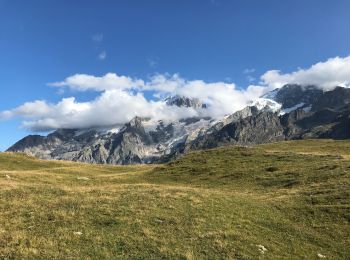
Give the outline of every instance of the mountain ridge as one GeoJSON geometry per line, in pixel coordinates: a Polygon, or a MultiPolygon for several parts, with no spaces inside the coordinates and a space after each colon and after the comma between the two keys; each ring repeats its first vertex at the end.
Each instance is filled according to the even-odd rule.
{"type": "MultiPolygon", "coordinates": [[[[225,117],[217,120],[206,117],[189,117],[174,121],[155,121],[147,118],[135,117],[127,123],[112,130],[105,130],[87,129],[83,131],[76,129],[60,129],[46,136],[31,135],[24,138],[6,150],[12,152],[23,152],[44,159],[54,159],[106,164],[136,164],[165,162],[191,150],[211,148],[229,144],[240,145],[252,145],[277,141],[297,139],[323,138],[344,139],[350,138],[350,88],[336,87],[332,90],[324,92],[315,86],[302,86],[294,84],[288,84],[283,87],[265,94],[259,99],[243,109],[225,117]]],[[[176,96],[166,99],[167,105],[190,107],[196,109],[206,109],[207,105],[199,100],[180,96],[176,96]]]]}

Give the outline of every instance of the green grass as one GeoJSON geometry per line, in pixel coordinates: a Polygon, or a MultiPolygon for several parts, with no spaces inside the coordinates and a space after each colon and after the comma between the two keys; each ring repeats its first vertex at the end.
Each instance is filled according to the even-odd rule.
{"type": "Polygon", "coordinates": [[[277,258],[296,259],[318,259],[317,254],[325,255],[329,259],[350,259],[350,141],[308,140],[267,144],[251,148],[229,147],[191,153],[178,160],[165,165],[143,166],[104,166],[52,161],[41,161],[19,154],[0,154],[0,259],[36,258],[49,259],[123,259],[127,258],[232,259],[273,259],[277,258]],[[260,253],[259,244],[268,250],[260,253]]]}

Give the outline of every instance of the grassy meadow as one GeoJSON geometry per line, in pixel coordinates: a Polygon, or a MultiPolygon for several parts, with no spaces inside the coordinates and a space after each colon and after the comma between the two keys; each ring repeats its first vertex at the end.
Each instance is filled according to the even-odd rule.
{"type": "Polygon", "coordinates": [[[124,166],[106,166],[57,161],[42,161],[20,154],[0,153],[0,259],[198,259],[350,259],[350,141],[308,140],[274,143],[251,147],[227,147],[190,153],[178,160],[162,165],[124,166]]]}

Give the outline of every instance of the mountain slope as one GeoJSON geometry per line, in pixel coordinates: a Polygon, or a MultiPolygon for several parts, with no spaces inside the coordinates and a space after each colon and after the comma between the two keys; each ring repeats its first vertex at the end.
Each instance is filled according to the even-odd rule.
{"type": "MultiPolygon", "coordinates": [[[[214,120],[208,117],[186,118],[175,121],[155,121],[148,119],[136,117],[124,125],[116,126],[111,129],[88,129],[82,130],[66,129],[58,130],[46,137],[36,136],[29,136],[21,140],[7,150],[14,152],[23,152],[44,159],[55,159],[107,164],[132,164],[165,162],[175,158],[182,154],[194,149],[210,148],[228,144],[249,145],[285,140],[315,138],[322,138],[345,139],[350,138],[350,88],[337,87],[330,91],[324,92],[315,86],[302,86],[293,84],[285,86],[266,94],[247,107],[223,118],[214,120]]],[[[179,96],[166,99],[166,103],[170,106],[178,106],[189,107],[196,110],[205,110],[208,106],[198,100],[179,96]]]]}
{"type": "Polygon", "coordinates": [[[329,259],[349,259],[350,222],[350,162],[349,141],[313,140],[302,140],[260,145],[253,147],[226,147],[189,153],[182,158],[164,165],[118,166],[84,164],[56,161],[42,161],[20,154],[0,153],[0,259],[30,259],[37,258],[58,259],[87,258],[100,259],[145,259],[187,259],[260,259],[317,259],[319,254],[329,259]]]}

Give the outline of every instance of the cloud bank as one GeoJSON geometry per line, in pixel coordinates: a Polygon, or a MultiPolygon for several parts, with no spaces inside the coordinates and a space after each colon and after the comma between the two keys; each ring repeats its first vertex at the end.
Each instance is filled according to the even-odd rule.
{"type": "Polygon", "coordinates": [[[214,118],[219,118],[242,109],[268,91],[288,83],[294,83],[304,85],[314,84],[326,90],[339,85],[348,86],[350,82],[350,56],[343,58],[337,57],[316,64],[307,69],[299,69],[294,72],[284,74],[277,70],[271,70],[261,75],[261,85],[251,85],[244,89],[237,89],[234,83],[217,82],[209,83],[202,80],[187,80],[178,75],[158,74],[146,80],[111,73],[101,76],[78,74],[68,77],[62,81],[47,84],[60,89],[68,89],[80,92],[89,91],[97,92],[98,96],[94,99],[87,102],[78,102],[75,97],[63,98],[59,103],[51,103],[41,100],[26,103],[16,108],[0,113],[0,118],[7,119],[18,117],[23,119],[22,127],[35,131],[46,131],[61,128],[74,128],[107,127],[126,123],[136,116],[147,117],[157,120],[173,120],[196,116],[208,116],[214,118]],[[177,95],[200,99],[209,106],[205,109],[196,109],[183,107],[169,106],[164,102],[164,97],[177,95]],[[154,94],[152,100],[145,97],[145,92],[154,94]]]}
{"type": "Polygon", "coordinates": [[[235,85],[222,82],[208,83],[201,80],[188,81],[177,75],[155,75],[147,81],[117,75],[112,72],[100,77],[82,74],[73,75],[60,82],[51,83],[48,85],[60,88],[67,88],[77,91],[94,91],[99,93],[96,99],[86,102],[78,102],[75,97],[64,98],[59,102],[55,104],[40,100],[26,103],[16,108],[1,113],[0,117],[7,118],[19,117],[23,118],[22,126],[35,132],[52,130],[60,128],[74,128],[107,127],[126,123],[136,116],[147,117],[156,120],[176,120],[187,117],[208,116],[215,118],[221,117],[243,108],[248,105],[252,97],[258,98],[264,91],[265,87],[255,86],[250,86],[245,90],[237,90],[235,85]],[[177,95],[200,99],[209,106],[205,109],[196,109],[184,107],[168,106],[164,100],[164,96],[177,95]],[[153,93],[154,98],[148,99],[144,96],[145,91],[153,93]]]}
{"type": "Polygon", "coordinates": [[[262,75],[261,78],[263,84],[270,86],[274,88],[279,88],[288,83],[293,83],[303,85],[314,85],[326,90],[333,88],[336,86],[349,86],[350,82],[350,56],[343,58],[339,57],[331,58],[324,62],[320,62],[313,65],[307,69],[299,69],[296,71],[291,73],[283,74],[278,70],[271,70],[262,75]]]}

